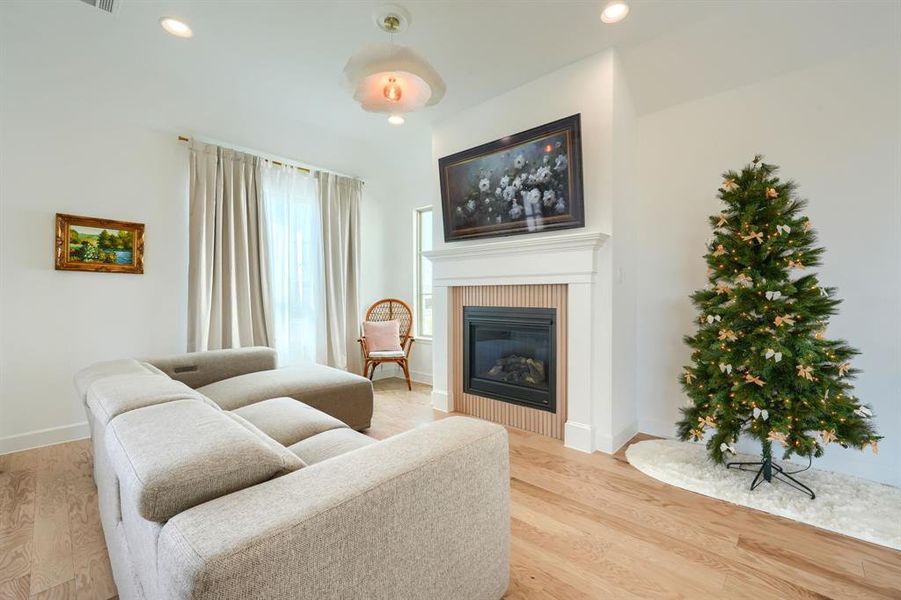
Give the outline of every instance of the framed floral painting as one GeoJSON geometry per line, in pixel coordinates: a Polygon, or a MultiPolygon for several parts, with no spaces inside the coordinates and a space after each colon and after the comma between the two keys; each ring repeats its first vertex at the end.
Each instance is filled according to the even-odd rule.
{"type": "Polygon", "coordinates": [[[56,250],[55,269],[60,270],[90,271],[143,274],[144,230],[145,224],[63,214],[56,214],[56,250]]]}
{"type": "Polygon", "coordinates": [[[584,207],[582,189],[580,114],[569,117],[442,158],[439,162],[445,241],[503,236],[580,227],[584,227],[584,207]]]}

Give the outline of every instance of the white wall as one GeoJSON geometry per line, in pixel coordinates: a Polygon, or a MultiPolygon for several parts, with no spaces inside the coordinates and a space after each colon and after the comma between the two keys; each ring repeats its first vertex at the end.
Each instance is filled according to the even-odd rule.
{"type": "Polygon", "coordinates": [[[844,338],[863,352],[854,364],[863,370],[855,388],[862,401],[873,405],[879,430],[886,437],[877,456],[831,445],[816,466],[860,474],[880,481],[901,484],[901,285],[901,165],[899,101],[899,46],[879,48],[645,115],[638,120],[640,204],[639,329],[640,371],[638,393],[641,431],[672,436],[684,397],[676,380],[690,353],[680,338],[693,330],[694,311],[687,296],[705,284],[704,244],[711,234],[705,217],[719,211],[715,194],[723,171],[745,165],[758,151],[782,168],[783,177],[795,179],[810,205],[807,211],[827,251],[819,275],[824,284],[837,286],[844,301],[828,330],[830,337],[844,338]]]}
{"type": "MultiPolygon", "coordinates": [[[[362,218],[363,222],[362,246],[363,276],[361,299],[363,310],[377,300],[389,297],[399,298],[409,303],[415,310],[415,233],[414,210],[431,204],[431,196],[428,192],[431,184],[430,156],[427,150],[431,141],[427,130],[410,133],[404,140],[404,148],[394,148],[390,163],[390,174],[378,182],[382,189],[376,201],[364,202],[362,218]]],[[[432,341],[427,339],[417,338],[410,355],[411,378],[422,383],[432,384],[432,341]]],[[[392,365],[383,365],[376,371],[376,379],[391,377],[402,377],[400,370],[392,365]]]]}
{"type": "Polygon", "coordinates": [[[614,235],[612,239],[612,308],[609,326],[612,330],[612,371],[613,377],[612,430],[618,434],[614,446],[618,447],[638,430],[637,385],[638,357],[637,328],[637,314],[639,233],[642,227],[638,207],[639,202],[637,182],[637,120],[633,100],[619,55],[614,54],[613,75],[613,101],[612,138],[609,150],[613,157],[613,177],[612,200],[614,235]]]}
{"type": "MultiPolygon", "coordinates": [[[[432,128],[433,164],[432,194],[435,213],[435,249],[447,248],[443,235],[437,161],[442,157],[577,113],[581,115],[585,229],[612,234],[612,239],[600,250],[592,323],[584,325],[593,328],[595,341],[591,360],[599,375],[592,379],[592,412],[588,419],[595,431],[594,447],[614,450],[635,432],[636,421],[632,389],[634,382],[634,346],[628,343],[634,336],[634,293],[627,238],[619,245],[620,218],[625,228],[631,219],[630,209],[617,210],[618,195],[626,202],[634,196],[630,183],[619,179],[619,173],[628,174],[634,166],[634,153],[627,140],[633,135],[634,115],[623,78],[617,74],[615,52],[607,51],[573,63],[440,122],[432,128]],[[617,305],[629,308],[620,324],[614,326],[613,309],[617,305]],[[632,287],[621,286],[611,275],[615,267],[632,287]],[[613,338],[624,340],[614,359],[613,338]],[[613,140],[618,136],[624,140],[619,152],[613,140]]],[[[445,372],[447,353],[435,350],[433,367],[436,374],[445,372]]],[[[483,240],[453,241],[453,246],[478,245],[483,240]]],[[[548,232],[528,236],[555,236],[561,232],[548,232]]],[[[442,331],[440,343],[447,344],[442,329],[437,326],[436,331],[442,331]]],[[[447,392],[436,387],[438,395],[447,392]]]]}
{"type": "Polygon", "coordinates": [[[98,360],[183,351],[186,343],[187,207],[185,200],[187,181],[186,149],[179,147],[171,135],[83,114],[83,108],[10,89],[23,82],[4,70],[0,195],[0,326],[3,335],[0,350],[0,451],[76,437],[85,434],[83,411],[71,384],[74,371],[98,360]],[[145,275],[67,272],[53,270],[54,218],[56,211],[146,223],[145,275]]]}
{"type": "MultiPolygon", "coordinates": [[[[432,130],[432,163],[433,178],[430,183],[430,196],[435,212],[435,250],[448,246],[443,234],[437,161],[442,157],[577,113],[581,114],[584,195],[586,229],[609,232],[612,228],[611,180],[611,118],[613,107],[613,52],[605,52],[574,63],[436,123],[432,130]]],[[[451,241],[454,246],[477,245],[481,240],[451,241]]],[[[529,237],[555,235],[551,232],[532,234],[529,237]]]]}
{"type": "Polygon", "coordinates": [[[120,22],[78,2],[20,3],[0,6],[0,280],[0,453],[85,436],[84,412],[72,386],[73,373],[99,360],[183,352],[186,348],[188,148],[176,139],[177,134],[195,134],[361,176],[366,182],[363,201],[363,289],[388,288],[393,271],[383,268],[393,214],[385,208],[395,197],[405,155],[398,152],[415,133],[395,130],[385,140],[362,142],[344,138],[288,115],[273,115],[254,107],[230,106],[232,77],[224,76],[193,86],[209,94],[200,102],[187,102],[163,75],[179,64],[178,53],[195,50],[162,33],[153,21],[143,44],[132,44],[120,22]],[[58,212],[146,223],[145,274],[138,275],[54,271],[54,214],[58,212]],[[125,48],[135,48],[127,69],[120,69],[109,57],[125,48]],[[97,44],[81,44],[84,35],[97,44]]]}

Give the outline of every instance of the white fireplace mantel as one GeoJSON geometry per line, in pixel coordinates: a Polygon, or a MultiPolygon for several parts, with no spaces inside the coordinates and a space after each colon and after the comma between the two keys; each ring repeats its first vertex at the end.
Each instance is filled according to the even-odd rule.
{"type": "Polygon", "coordinates": [[[586,283],[592,281],[597,269],[597,251],[610,237],[605,233],[587,231],[542,237],[518,237],[472,245],[452,246],[424,253],[433,263],[433,286],[442,287],[469,285],[501,285],[566,283],[575,282],[586,283]]]}
{"type": "Polygon", "coordinates": [[[610,236],[602,232],[581,231],[546,236],[528,237],[517,236],[497,241],[444,247],[424,254],[432,261],[433,279],[433,407],[445,411],[453,411],[453,399],[449,395],[450,326],[448,289],[455,286],[568,284],[567,309],[568,314],[567,347],[567,420],[564,431],[564,445],[587,452],[608,449],[613,443],[609,431],[600,431],[595,422],[610,400],[599,381],[609,380],[609,366],[599,365],[592,357],[603,359],[608,353],[610,328],[601,326],[609,315],[609,303],[605,296],[610,284],[609,260],[603,260],[599,251],[610,236]]]}

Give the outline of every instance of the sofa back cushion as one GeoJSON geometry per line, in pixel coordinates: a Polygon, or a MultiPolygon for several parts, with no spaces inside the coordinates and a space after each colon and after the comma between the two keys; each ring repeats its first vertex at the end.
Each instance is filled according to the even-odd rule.
{"type": "Polygon", "coordinates": [[[285,448],[265,441],[218,409],[194,400],[176,400],[125,412],[112,419],[107,428],[106,443],[110,460],[121,482],[122,502],[134,502],[140,515],[148,520],[162,522],[191,507],[300,468],[302,462],[285,448]]]}
{"type": "Polygon", "coordinates": [[[136,374],[134,375],[117,375],[103,378],[96,381],[88,388],[86,401],[90,410],[100,425],[105,425],[116,416],[131,410],[181,399],[191,399],[206,403],[215,408],[216,404],[181,382],[173,380],[164,375],[136,374]]]}
{"type": "Polygon", "coordinates": [[[149,363],[132,359],[121,359],[96,363],[77,372],[74,377],[75,386],[80,398],[84,401],[88,390],[93,383],[107,377],[121,375],[146,375],[150,374],[163,375],[162,371],[149,363]]]}
{"type": "Polygon", "coordinates": [[[240,348],[195,352],[148,359],[148,363],[159,369],[171,378],[181,381],[192,388],[196,388],[244,374],[275,369],[277,365],[277,354],[274,349],[266,347],[246,347],[240,348]]]}

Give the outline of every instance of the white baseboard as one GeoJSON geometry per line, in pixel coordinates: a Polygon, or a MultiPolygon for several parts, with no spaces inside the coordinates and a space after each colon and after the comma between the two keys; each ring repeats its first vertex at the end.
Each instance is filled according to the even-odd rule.
{"type": "Polygon", "coordinates": [[[613,435],[611,442],[611,453],[615,453],[639,432],[638,421],[633,421],[628,425],[613,435]]]}
{"type": "Polygon", "coordinates": [[[414,381],[431,386],[433,382],[432,374],[430,372],[418,371],[411,370],[410,373],[411,379],[414,381]]]}
{"type": "Polygon", "coordinates": [[[446,391],[434,390],[434,388],[431,394],[432,407],[437,410],[444,412],[451,412],[450,401],[449,395],[446,391]]]}
{"type": "Polygon", "coordinates": [[[595,432],[595,446],[598,451],[610,454],[614,454],[618,450],[635,435],[639,431],[637,422],[633,422],[611,435],[602,434],[599,430],[595,432]]]}
{"type": "Polygon", "coordinates": [[[90,434],[87,421],[75,424],[39,430],[2,438],[0,438],[0,455],[49,445],[88,438],[90,434]]]}
{"type": "Polygon", "coordinates": [[[592,430],[591,426],[585,424],[572,421],[566,421],[564,429],[564,446],[574,449],[591,454],[595,449],[592,430]]]}
{"type": "Polygon", "coordinates": [[[394,364],[389,364],[385,363],[377,367],[372,380],[379,380],[399,377],[402,377],[402,373],[398,367],[394,364]]]}
{"type": "Polygon", "coordinates": [[[676,425],[675,421],[669,421],[657,419],[643,419],[639,421],[639,431],[645,433],[659,437],[667,438],[671,438],[675,437],[676,429],[676,425]]]}
{"type": "MultiPolygon", "coordinates": [[[[385,364],[377,369],[373,380],[379,380],[391,378],[404,378],[403,372],[400,367],[394,364],[389,365],[385,364]]],[[[411,380],[421,384],[432,385],[433,380],[432,374],[428,372],[411,370],[410,373],[411,380]]]]}

